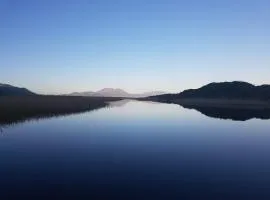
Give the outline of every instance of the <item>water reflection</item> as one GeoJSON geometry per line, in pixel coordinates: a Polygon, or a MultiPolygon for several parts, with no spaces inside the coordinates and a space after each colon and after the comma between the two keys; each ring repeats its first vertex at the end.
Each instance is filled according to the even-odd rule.
{"type": "Polygon", "coordinates": [[[249,120],[254,118],[267,120],[265,119],[270,119],[270,109],[250,108],[252,109],[244,108],[240,108],[242,109],[237,108],[233,108],[215,107],[208,107],[192,105],[180,105],[184,108],[189,109],[193,109],[209,117],[214,118],[224,119],[228,119],[236,121],[244,121],[249,120]]]}
{"type": "Polygon", "coordinates": [[[109,102],[109,107],[113,108],[114,107],[122,107],[129,103],[136,102],[136,103],[143,102],[143,104],[149,104],[153,105],[162,104],[164,103],[149,101],[141,101],[134,99],[123,99],[125,100],[115,101],[109,102]]]}
{"type": "Polygon", "coordinates": [[[124,106],[129,102],[131,101],[127,99],[118,101],[109,102],[109,107],[120,107],[124,106]]]}
{"type": "Polygon", "coordinates": [[[58,113],[46,113],[42,114],[30,113],[26,115],[22,115],[19,113],[9,113],[6,115],[1,115],[0,120],[0,132],[3,132],[3,128],[16,125],[17,124],[24,123],[32,121],[38,121],[43,120],[49,118],[54,118],[67,116],[79,114],[87,112],[92,112],[102,108],[109,107],[108,105],[104,107],[102,107],[96,108],[83,111],[79,111],[58,113]]]}
{"type": "Polygon", "coordinates": [[[236,123],[232,121],[218,120],[205,117],[198,112],[183,108],[175,104],[166,104],[137,102],[119,102],[122,107],[110,107],[67,117],[42,120],[38,123],[32,122],[10,128],[5,128],[5,137],[0,138],[0,155],[1,159],[0,172],[0,199],[195,199],[219,199],[270,199],[270,190],[266,186],[270,184],[270,167],[269,146],[270,136],[269,132],[270,122],[262,120],[252,120],[245,123],[236,123]]]}
{"type": "MultiPolygon", "coordinates": [[[[256,118],[257,119],[261,119],[265,120],[270,119],[270,109],[264,108],[266,109],[254,108],[238,108],[216,107],[210,107],[194,105],[185,105],[177,104],[186,109],[193,109],[204,115],[209,117],[214,118],[237,121],[244,121],[256,118]]],[[[40,115],[35,114],[24,115],[20,115],[20,113],[10,113],[6,115],[1,114],[0,121],[0,133],[3,133],[3,129],[8,126],[12,126],[19,123],[23,123],[31,121],[37,121],[42,120],[48,118],[52,118],[71,115],[92,111],[98,110],[101,108],[92,109],[87,111],[80,112],[60,113],[51,113],[40,115]]],[[[170,106],[166,107],[166,103],[146,101],[140,102],[142,101],[124,99],[126,100],[115,101],[109,102],[107,106],[103,107],[109,109],[115,108],[126,107],[130,103],[134,102],[135,106],[140,104],[137,103],[141,103],[148,109],[152,109],[150,108],[156,109],[154,105],[160,108],[162,107],[163,111],[168,111],[172,109],[178,110],[177,106],[172,108],[170,106]]],[[[128,107],[128,113],[132,114],[130,109],[128,107]]],[[[113,111],[109,112],[113,114],[113,111]]],[[[123,113],[127,114],[126,112],[123,113]]]]}

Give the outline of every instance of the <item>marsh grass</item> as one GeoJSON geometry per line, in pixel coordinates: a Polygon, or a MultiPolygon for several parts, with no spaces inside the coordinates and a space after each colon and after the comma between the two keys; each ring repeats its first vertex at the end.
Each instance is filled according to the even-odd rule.
{"type": "Polygon", "coordinates": [[[0,125],[12,124],[20,122],[31,119],[37,119],[62,115],[65,115],[89,111],[104,107],[108,105],[107,102],[121,100],[121,98],[105,97],[86,97],[56,96],[27,96],[23,97],[0,97],[0,125]]]}

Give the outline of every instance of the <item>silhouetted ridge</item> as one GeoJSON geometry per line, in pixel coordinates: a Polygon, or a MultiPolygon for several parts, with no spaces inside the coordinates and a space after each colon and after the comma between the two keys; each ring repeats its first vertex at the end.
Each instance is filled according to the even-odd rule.
{"type": "Polygon", "coordinates": [[[0,84],[0,96],[29,96],[36,95],[36,94],[32,92],[25,88],[21,88],[12,86],[7,84],[0,84]]]}
{"type": "Polygon", "coordinates": [[[267,85],[255,86],[249,83],[245,82],[237,81],[233,81],[235,82],[231,82],[211,83],[209,84],[197,89],[192,89],[186,90],[178,94],[168,94],[150,97],[159,100],[163,101],[161,100],[167,101],[165,100],[187,99],[227,99],[250,100],[258,100],[269,101],[270,99],[270,85],[267,85]]]}

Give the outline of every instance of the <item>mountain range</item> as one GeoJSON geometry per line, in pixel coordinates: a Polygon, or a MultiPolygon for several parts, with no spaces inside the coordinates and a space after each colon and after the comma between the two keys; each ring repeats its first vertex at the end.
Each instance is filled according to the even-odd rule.
{"type": "MultiPolygon", "coordinates": [[[[183,101],[184,100],[192,101],[200,99],[207,100],[207,101],[211,100],[216,99],[224,101],[231,100],[254,100],[265,101],[270,102],[270,85],[264,85],[256,86],[252,84],[246,82],[236,81],[231,82],[210,83],[197,89],[189,89],[179,93],[175,94],[166,94],[163,92],[158,91],[135,94],[129,93],[121,89],[107,88],[94,92],[91,91],[89,92],[72,93],[65,96],[84,96],[107,97],[112,97],[135,98],[139,98],[156,101],[174,102],[179,100],[183,101]]],[[[16,87],[11,85],[5,84],[0,84],[0,96],[23,96],[36,95],[35,93],[25,88],[16,87]]]]}
{"type": "Polygon", "coordinates": [[[91,91],[85,92],[75,92],[67,95],[70,96],[91,96],[108,97],[116,97],[133,98],[144,98],[146,97],[158,95],[165,94],[165,92],[158,91],[148,92],[136,94],[129,93],[121,89],[117,88],[116,89],[112,88],[105,88],[95,92],[91,91]]]}
{"type": "Polygon", "coordinates": [[[189,89],[179,93],[175,94],[167,94],[152,96],[148,98],[163,101],[170,101],[187,99],[191,100],[198,99],[210,99],[233,100],[251,100],[270,101],[270,85],[264,85],[256,86],[252,84],[246,82],[236,81],[232,81],[234,82],[229,82],[211,83],[201,87],[197,89],[189,89]]]}
{"type": "Polygon", "coordinates": [[[36,94],[25,88],[16,87],[11,85],[5,84],[1,84],[0,82],[0,96],[29,96],[36,95],[36,94]]]}

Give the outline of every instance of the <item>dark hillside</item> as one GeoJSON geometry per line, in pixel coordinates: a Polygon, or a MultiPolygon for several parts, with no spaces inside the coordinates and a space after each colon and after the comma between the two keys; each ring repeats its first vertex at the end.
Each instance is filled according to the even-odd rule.
{"type": "Polygon", "coordinates": [[[251,100],[270,101],[270,85],[255,86],[251,84],[246,82],[235,81],[232,82],[211,83],[200,88],[196,89],[189,89],[177,94],[168,94],[150,97],[149,99],[157,100],[162,101],[169,101],[185,99],[220,99],[224,100],[228,99],[233,100],[231,99],[238,100],[251,100]]]}
{"type": "Polygon", "coordinates": [[[21,88],[12,86],[7,84],[0,84],[0,96],[29,96],[36,95],[36,94],[32,92],[25,88],[21,88]]]}

